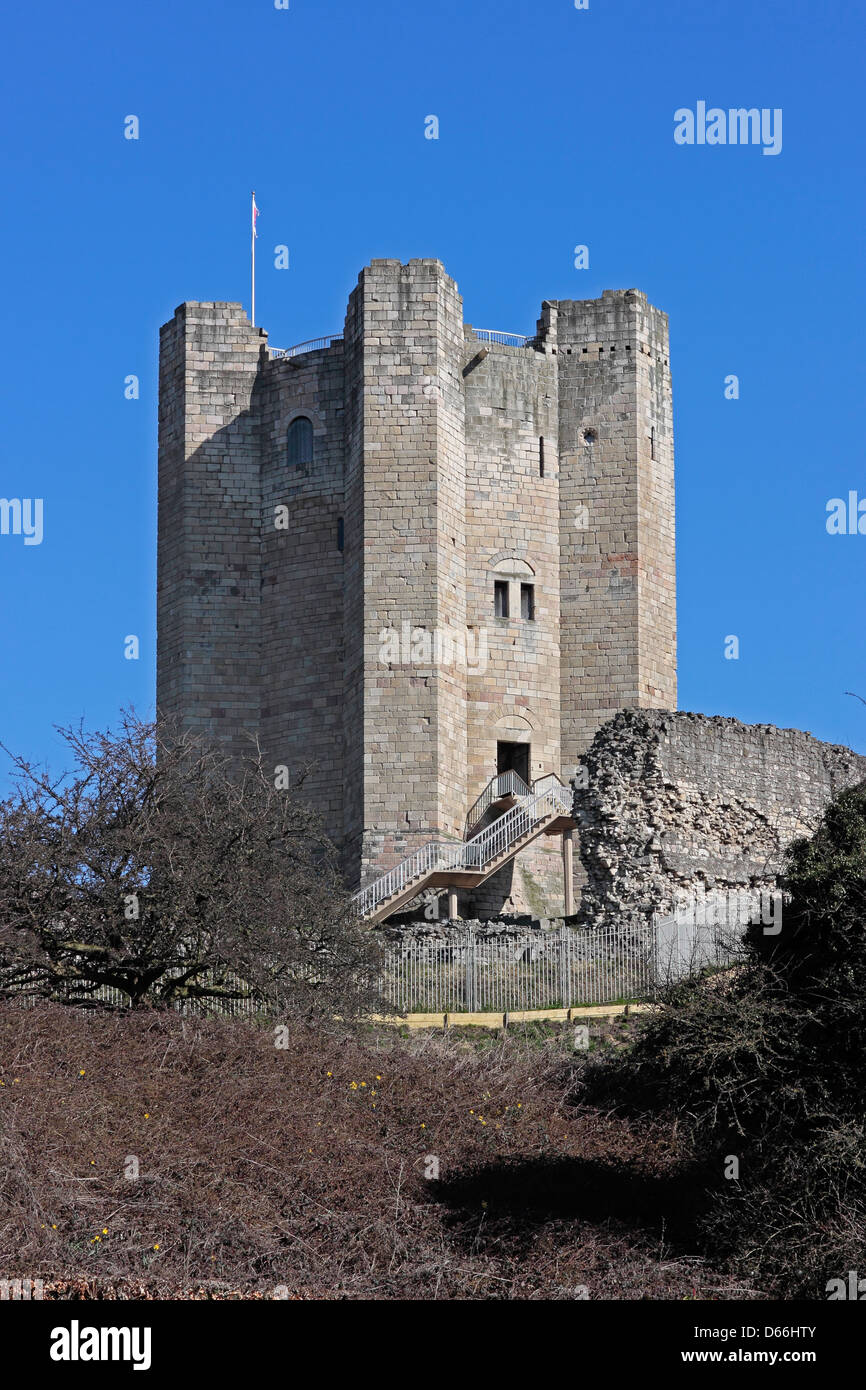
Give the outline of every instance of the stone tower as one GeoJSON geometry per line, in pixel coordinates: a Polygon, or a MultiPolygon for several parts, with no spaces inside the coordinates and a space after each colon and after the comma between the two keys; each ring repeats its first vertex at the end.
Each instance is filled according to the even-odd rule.
{"type": "MultiPolygon", "coordinates": [[[[185,303],[161,335],[157,708],[242,750],[246,733],[256,733],[276,766],[308,767],[307,792],[341,849],[350,883],[366,882],[432,839],[462,841],[469,809],[497,773],[512,769],[528,784],[553,772],[567,780],[599,725],[622,708],[676,707],[673,445],[667,319],[639,291],[606,291],[599,300],[546,302],[533,338],[473,331],[464,321],[458,288],[437,260],[376,260],[363,271],[349,301],[344,333],[280,353],[236,304],[185,303]]],[[[463,898],[464,911],[563,910],[559,846],[539,840],[463,898]]]]}

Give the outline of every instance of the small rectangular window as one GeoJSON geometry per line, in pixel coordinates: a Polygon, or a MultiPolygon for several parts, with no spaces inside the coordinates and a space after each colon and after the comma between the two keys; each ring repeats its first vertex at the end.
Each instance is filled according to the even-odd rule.
{"type": "Polygon", "coordinates": [[[494,581],[494,611],[496,617],[509,618],[509,586],[507,581],[494,581]]]}
{"type": "Polygon", "coordinates": [[[542,435],[539,439],[539,476],[544,477],[545,475],[544,437],[542,435]]]}
{"type": "Polygon", "coordinates": [[[651,459],[656,460],[655,435],[655,429],[654,425],[651,429],[650,441],[651,443],[651,459]]]}
{"type": "Polygon", "coordinates": [[[520,589],[521,611],[521,618],[528,620],[535,620],[535,612],[534,584],[521,583],[520,589]]]}
{"type": "Polygon", "coordinates": [[[337,522],[337,547],[338,551],[343,552],[344,548],[344,518],[340,517],[337,522]]]}

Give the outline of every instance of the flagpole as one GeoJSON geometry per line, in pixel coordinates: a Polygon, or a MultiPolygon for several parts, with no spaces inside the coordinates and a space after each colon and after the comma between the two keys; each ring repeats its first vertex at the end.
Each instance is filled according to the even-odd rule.
{"type": "Polygon", "coordinates": [[[256,237],[255,220],[255,193],[253,189],[252,193],[251,212],[251,324],[255,327],[255,241],[256,237]]]}

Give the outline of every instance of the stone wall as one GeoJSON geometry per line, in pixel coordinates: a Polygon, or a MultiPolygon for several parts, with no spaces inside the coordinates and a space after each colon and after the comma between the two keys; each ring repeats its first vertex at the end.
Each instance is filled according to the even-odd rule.
{"type": "Polygon", "coordinates": [[[542,342],[558,356],[559,418],[561,593],[562,774],[570,777],[599,725],[625,707],[676,707],[676,646],[673,429],[667,317],[636,290],[605,291],[599,300],[545,302],[539,328],[542,342]]]}
{"type": "Polygon", "coordinates": [[[583,759],[587,786],[574,794],[581,858],[586,878],[580,910],[581,921],[618,920],[672,911],[680,900],[745,888],[770,892],[775,888],[785,847],[794,839],[813,832],[828,801],[846,787],[866,779],[866,759],[844,747],[822,743],[807,733],[697,714],[647,710],[621,712],[599,730],[583,759]]]}
{"type": "Polygon", "coordinates": [[[556,358],[543,353],[490,342],[481,362],[473,362],[480,345],[467,325],[465,349],[466,441],[467,619],[486,639],[486,660],[482,669],[467,672],[469,767],[467,794],[470,805],[497,772],[497,741],[530,745],[530,780],[560,769],[560,650],[559,482],[556,358]],[[494,582],[507,584],[510,614],[498,618],[494,611],[494,582]],[[528,620],[521,615],[521,585],[533,586],[535,616],[528,620]]]}
{"type": "Polygon", "coordinates": [[[261,540],[260,668],[256,674],[261,697],[260,737],[274,763],[295,771],[308,768],[302,793],[330,827],[342,827],[344,815],[344,712],[343,669],[344,533],[339,524],[344,515],[344,346],[338,342],[326,349],[262,363],[258,419],[261,456],[262,529],[261,540]],[[297,416],[307,417],[313,425],[313,456],[310,464],[287,465],[286,433],[297,416]]]}
{"type": "MultiPolygon", "coordinates": [[[[571,774],[599,723],[621,708],[675,703],[672,446],[666,317],[636,291],[606,291],[600,300],[545,302],[536,338],[500,343],[479,339],[464,319],[458,287],[438,260],[379,260],[365,268],[349,300],[343,339],[290,357],[270,357],[265,331],[251,326],[239,304],[186,303],[162,330],[160,382],[158,709],[242,751],[254,734],[275,766],[308,770],[303,790],[339,846],[350,886],[375,877],[431,839],[461,840],[467,811],[497,770],[497,742],[529,745],[529,778],[571,774]],[[383,656],[382,634],[406,632],[459,644],[449,656],[383,656]],[[289,464],[286,430],[301,415],[313,424],[313,460],[289,464]],[[496,615],[495,582],[508,585],[510,614],[496,615]],[[535,612],[520,611],[523,585],[532,587],[535,612]]],[[[534,844],[461,906],[475,914],[528,909],[546,916],[563,910],[559,838],[534,844]]]]}
{"type": "Polygon", "coordinates": [[[360,846],[363,866],[381,871],[434,837],[461,839],[467,807],[465,675],[461,662],[428,658],[383,660],[382,633],[427,633],[466,632],[464,400],[460,372],[463,344],[462,306],[455,284],[436,260],[375,260],[365,269],[350,302],[346,347],[358,360],[363,395],[351,407],[360,417],[361,517],[349,514],[350,527],[363,520],[362,564],[363,614],[360,628],[348,635],[351,645],[363,640],[361,723],[345,732],[347,741],[360,740],[363,748],[363,797],[360,824],[347,827],[349,843],[360,846]]]}
{"type": "Polygon", "coordinates": [[[186,726],[216,737],[235,753],[248,750],[247,736],[260,731],[260,561],[261,527],[260,458],[257,424],[260,362],[266,335],[251,326],[240,304],[187,302],[161,330],[160,349],[157,627],[157,707],[162,715],[180,718],[186,726]]]}

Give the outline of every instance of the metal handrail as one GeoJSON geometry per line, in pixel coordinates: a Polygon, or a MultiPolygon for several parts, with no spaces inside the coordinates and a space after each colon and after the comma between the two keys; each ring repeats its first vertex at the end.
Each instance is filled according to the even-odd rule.
{"type": "Polygon", "coordinates": [[[542,787],[556,799],[561,808],[570,815],[573,809],[574,795],[572,791],[556,773],[549,773],[533,782],[532,789],[534,794],[542,787]]]}
{"type": "Polygon", "coordinates": [[[352,900],[357,906],[362,915],[368,915],[381,903],[420,877],[424,877],[435,870],[455,867],[455,854],[458,859],[464,846],[458,842],[431,841],[366,887],[354,894],[352,900]]]}
{"type": "Polygon", "coordinates": [[[504,345],[523,347],[535,341],[534,336],[530,336],[493,330],[473,329],[474,337],[482,341],[497,343],[504,345]]]}
{"type": "Polygon", "coordinates": [[[496,819],[473,839],[463,842],[431,841],[372,883],[355,894],[352,900],[361,915],[365,916],[418,879],[436,871],[461,870],[482,871],[548,818],[565,813],[570,815],[571,807],[560,779],[552,774],[539,782],[552,782],[544,791],[522,798],[518,804],[496,819]]]}
{"type": "MultiPolygon", "coordinates": [[[[269,347],[270,360],[291,358],[305,353],[330,347],[333,343],[343,341],[344,333],[335,333],[299,343],[287,349],[269,347]]],[[[524,347],[537,341],[535,336],[526,335],[496,330],[473,329],[474,338],[481,341],[509,346],[524,347]]]]}
{"type": "MultiPolygon", "coordinates": [[[[305,353],[330,347],[335,342],[343,341],[344,334],[340,332],[298,343],[287,349],[268,347],[271,360],[291,358],[305,353]]],[[[524,347],[536,341],[535,335],[526,335],[496,330],[473,329],[474,338],[481,341],[509,346],[524,347]]]]}
{"type": "Polygon", "coordinates": [[[481,819],[493,802],[507,795],[527,796],[531,794],[529,787],[517,773],[511,770],[493,777],[470,808],[466,818],[466,839],[471,830],[481,819]]]}
{"type": "Polygon", "coordinates": [[[287,349],[269,348],[271,360],[289,358],[319,349],[330,347],[332,343],[343,340],[343,333],[333,334],[299,343],[287,349]]]}

